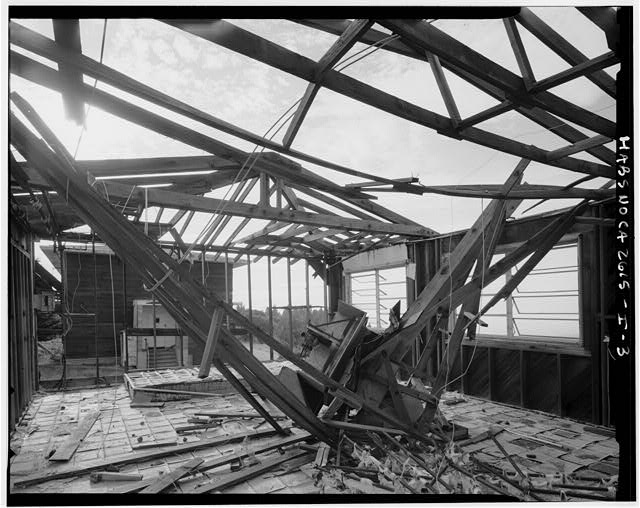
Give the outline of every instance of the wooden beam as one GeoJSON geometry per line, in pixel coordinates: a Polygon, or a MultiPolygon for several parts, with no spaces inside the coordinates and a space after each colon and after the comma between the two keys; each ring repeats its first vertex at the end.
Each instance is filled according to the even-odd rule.
{"type": "Polygon", "coordinates": [[[516,24],[513,18],[504,18],[503,22],[522,77],[524,81],[525,87],[528,91],[535,81],[535,77],[523,43],[516,24]]]}
{"type": "Polygon", "coordinates": [[[617,45],[620,39],[620,27],[616,19],[617,15],[616,10],[611,7],[608,6],[604,7],[576,7],[581,13],[605,32],[608,47],[613,51],[617,51],[617,45]]]}
{"type": "MultiPolygon", "coordinates": [[[[203,237],[202,242],[206,244],[213,243],[215,240],[222,232],[230,220],[231,216],[225,216],[219,215],[216,217],[212,217],[213,221],[210,226],[210,231],[203,237]]],[[[237,186],[229,199],[230,201],[242,203],[245,200],[258,181],[258,179],[254,179],[250,180],[246,180],[242,182],[237,186]]]]}
{"type": "Polygon", "coordinates": [[[206,483],[196,486],[182,492],[188,494],[198,494],[210,492],[221,491],[261,475],[271,470],[276,468],[289,461],[303,456],[308,455],[311,461],[311,456],[309,452],[305,450],[296,449],[285,452],[283,455],[277,455],[264,460],[259,464],[230,473],[206,483]]]}
{"type": "MultiPolygon", "coordinates": [[[[331,90],[405,119],[436,130],[440,133],[452,137],[464,139],[521,157],[546,163],[543,157],[546,152],[541,149],[472,127],[468,128],[461,136],[456,132],[453,124],[449,119],[374,88],[338,72],[331,70],[326,74],[323,86],[331,90]]],[[[170,20],[169,23],[188,32],[308,81],[312,81],[317,64],[313,61],[222,20],[207,22],[170,20]]],[[[597,164],[584,166],[581,162],[568,159],[554,161],[552,165],[579,172],[603,171],[607,174],[614,174],[611,167],[598,168],[597,164]]],[[[561,111],[563,117],[571,108],[565,108],[564,102],[561,111]]],[[[607,128],[615,131],[615,125],[607,121],[607,128]]],[[[589,128],[593,130],[595,123],[589,122],[589,128]]]]}
{"type": "MultiPolygon", "coordinates": [[[[297,210],[289,210],[242,203],[205,197],[195,196],[163,190],[158,188],[147,188],[146,192],[149,205],[208,212],[218,211],[221,215],[230,215],[263,219],[270,219],[292,223],[331,227],[337,229],[395,234],[409,236],[429,237],[434,235],[433,231],[423,227],[400,224],[392,224],[369,220],[345,218],[331,215],[310,213],[297,210]]],[[[130,186],[108,181],[106,185],[110,196],[125,199],[131,195],[130,199],[136,202],[144,202],[145,196],[143,191],[139,189],[132,190],[130,186]]]]}
{"type": "Polygon", "coordinates": [[[423,186],[421,190],[425,193],[431,193],[461,197],[500,199],[566,199],[570,198],[587,199],[604,199],[612,196],[616,193],[610,190],[596,189],[574,188],[569,189],[559,186],[522,184],[514,188],[508,195],[501,191],[501,186],[492,184],[479,184],[475,185],[470,184],[458,186],[423,186]]]}
{"type": "MultiPolygon", "coordinates": [[[[516,17],[517,21],[544,44],[566,61],[573,66],[581,64],[589,60],[587,57],[545,23],[538,17],[528,7],[523,7],[516,17]]],[[[616,88],[615,79],[603,71],[598,71],[586,76],[586,77],[614,99],[616,96],[616,88]]]]}
{"type": "Polygon", "coordinates": [[[454,98],[443,71],[438,57],[427,51],[425,53],[430,64],[431,69],[444,102],[450,118],[454,121],[455,125],[461,119],[459,111],[455,102],[454,98]]]}
{"type": "MultiPolygon", "coordinates": [[[[392,361],[401,360],[407,351],[405,345],[416,336],[434,314],[434,302],[438,302],[443,294],[466,280],[474,262],[477,259],[483,236],[491,238],[491,233],[487,234],[487,228],[490,232],[493,228],[491,219],[502,206],[501,201],[493,200],[465,234],[448,259],[411,304],[400,320],[400,328],[387,340],[380,347],[375,349],[364,358],[363,362],[375,357],[383,350],[390,352],[392,361]]],[[[530,161],[521,160],[504,184],[504,190],[517,185],[530,161]]]]}
{"type": "Polygon", "coordinates": [[[323,78],[327,70],[333,67],[349,50],[357,41],[361,34],[367,31],[374,22],[364,19],[355,19],[347,28],[334,44],[329,49],[318,62],[316,74],[314,81],[308,85],[294,116],[283,138],[283,147],[289,148],[301,126],[310,107],[322,84],[323,78]]]}
{"type": "MultiPolygon", "coordinates": [[[[243,450],[233,454],[228,454],[208,460],[198,467],[198,471],[202,472],[221,467],[253,455],[261,454],[274,449],[285,447],[292,444],[296,444],[303,441],[312,439],[306,432],[301,435],[296,435],[275,441],[271,441],[265,445],[254,446],[249,448],[243,448],[243,450]]],[[[119,487],[109,492],[111,494],[118,494],[135,493],[153,482],[154,478],[143,480],[135,484],[119,487]]]]}
{"type": "Polygon", "coordinates": [[[54,454],[48,459],[51,461],[69,461],[77,449],[100,416],[100,411],[93,411],[82,419],[78,424],[78,425],[60,447],[56,449],[54,454]]]}
{"type": "Polygon", "coordinates": [[[216,347],[219,341],[222,325],[222,321],[224,317],[224,313],[220,307],[216,307],[213,313],[205,347],[200,364],[198,375],[199,378],[206,378],[209,374],[216,347]]]}
{"type": "Polygon", "coordinates": [[[458,124],[458,129],[461,131],[469,127],[485,121],[500,115],[515,108],[516,106],[511,100],[506,100],[494,106],[462,120],[458,124]]]}
{"type": "MultiPolygon", "coordinates": [[[[573,127],[561,121],[556,117],[537,107],[529,108],[517,106],[516,110],[527,118],[548,129],[555,134],[570,142],[575,142],[588,137],[573,127]]],[[[445,61],[441,61],[442,66],[456,73],[475,86],[500,102],[505,102],[507,99],[501,91],[485,82],[445,61]]],[[[341,19],[293,19],[292,21],[320,30],[338,35],[347,27],[348,21],[341,19]]],[[[392,52],[410,58],[428,61],[423,51],[399,39],[388,41],[381,50],[392,52]]],[[[590,151],[591,155],[610,165],[615,164],[615,153],[607,148],[601,147],[590,151]]],[[[388,39],[388,34],[375,29],[371,29],[361,37],[361,42],[369,44],[377,44],[384,39],[388,39]]],[[[613,87],[613,92],[615,96],[615,81],[604,73],[604,77],[608,78],[613,87]]]]}
{"type": "Polygon", "coordinates": [[[73,477],[92,472],[103,470],[110,466],[119,466],[149,461],[180,453],[188,453],[200,449],[218,446],[223,444],[240,442],[250,439],[272,436],[276,433],[272,428],[258,431],[254,430],[232,435],[223,435],[183,444],[161,450],[154,450],[138,453],[128,453],[106,459],[89,462],[79,467],[75,467],[62,470],[40,472],[20,479],[16,479],[13,486],[24,487],[59,479],[73,477]]]}
{"type": "MultiPolygon", "coordinates": [[[[166,136],[241,164],[245,163],[250,154],[161,116],[85,84],[74,87],[73,92],[86,101],[106,111],[166,136]]],[[[312,185],[345,197],[370,198],[374,196],[364,195],[356,191],[344,189],[330,180],[319,176],[303,168],[298,164],[275,153],[262,153],[254,165],[256,171],[265,171],[275,177],[286,177],[295,179],[301,183],[312,185]]],[[[64,82],[59,73],[49,67],[13,51],[11,58],[12,72],[62,93],[69,89],[69,84],[64,82]]],[[[372,178],[371,174],[366,174],[367,178],[372,178]]],[[[358,176],[366,175],[358,172],[358,176]]]]}
{"type": "MultiPolygon", "coordinates": [[[[226,247],[232,244],[235,237],[239,234],[241,230],[245,228],[251,219],[249,218],[244,218],[236,227],[223,244],[223,247],[226,247]]],[[[212,261],[216,262],[219,257],[221,253],[217,253],[214,257],[212,261]]]]}
{"type": "Polygon", "coordinates": [[[575,105],[548,92],[539,92],[534,97],[526,92],[523,79],[505,68],[499,65],[428,23],[419,20],[385,19],[377,22],[415,44],[424,50],[432,52],[442,59],[448,59],[467,72],[487,82],[503,91],[509,99],[521,105],[541,107],[558,116],[586,128],[610,137],[615,137],[615,123],[575,105]]]}
{"type": "Polygon", "coordinates": [[[57,45],[45,37],[10,20],[10,42],[37,54],[72,67],[87,75],[141,98],[214,128],[253,143],[281,153],[288,154],[298,159],[343,173],[364,178],[375,178],[382,182],[386,179],[324,160],[283,146],[279,144],[226,122],[132,79],[124,74],[97,62],[81,54],[72,53],[57,45]]]}
{"type": "Polygon", "coordinates": [[[235,245],[240,244],[247,244],[252,243],[253,240],[274,232],[283,228],[290,226],[290,222],[277,221],[273,220],[271,224],[269,224],[260,230],[236,240],[232,243],[235,245]]]}
{"type": "MultiPolygon", "coordinates": [[[[483,287],[479,288],[463,301],[462,307],[450,338],[435,379],[432,385],[431,393],[439,399],[440,394],[445,385],[450,369],[458,355],[467,328],[471,329],[468,314],[475,316],[478,312],[483,287]]],[[[488,229],[491,233],[489,237],[484,239],[482,247],[476,261],[472,279],[482,279],[484,273],[489,269],[506,217],[510,216],[515,208],[519,205],[521,201],[509,201],[502,204],[490,219],[491,223],[488,229]]]]}
{"type": "Polygon", "coordinates": [[[597,135],[593,137],[556,150],[550,151],[547,156],[551,160],[552,160],[570,155],[581,152],[593,147],[599,146],[613,140],[604,136],[597,135]]]}
{"type": "Polygon", "coordinates": [[[543,79],[535,83],[530,89],[533,94],[543,90],[547,90],[565,83],[582,76],[586,76],[594,72],[618,63],[618,58],[615,53],[611,51],[593,59],[584,62],[564,71],[562,71],[552,76],[543,79]]]}
{"type": "Polygon", "coordinates": [[[142,494],[158,494],[185,476],[191,474],[193,470],[197,469],[205,460],[201,458],[194,458],[170,472],[159,477],[152,483],[139,492],[142,494]]]}
{"type": "MultiPolygon", "coordinates": [[[[52,19],[55,42],[76,56],[82,55],[82,49],[79,19],[59,19],[52,19]]],[[[84,102],[75,97],[73,93],[63,93],[63,101],[67,118],[71,119],[79,125],[83,123],[85,117],[84,102]]],[[[58,67],[60,71],[70,83],[82,83],[83,80],[82,73],[73,67],[63,63],[59,63],[58,67]]]]}

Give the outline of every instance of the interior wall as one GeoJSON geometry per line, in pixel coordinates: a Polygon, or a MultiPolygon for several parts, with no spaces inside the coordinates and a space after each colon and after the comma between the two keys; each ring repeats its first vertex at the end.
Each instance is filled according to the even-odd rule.
{"type": "MultiPolygon", "coordinates": [[[[65,339],[65,353],[68,358],[93,358],[96,354],[96,343],[98,357],[115,357],[116,347],[118,356],[122,354],[119,339],[115,345],[113,336],[114,320],[117,335],[125,327],[133,327],[133,299],[151,299],[152,295],[143,288],[142,280],[131,266],[126,266],[123,275],[123,264],[117,256],[100,253],[95,256],[95,265],[90,246],[87,251],[65,251],[65,265],[64,284],[69,312],[73,313],[73,325],[65,339]],[[123,282],[126,278],[126,315],[125,312],[123,282]],[[97,307],[97,317],[95,321],[92,314],[97,307]],[[94,341],[94,328],[97,332],[97,339],[94,341]],[[97,284],[94,284],[94,265],[97,284]],[[93,294],[96,286],[97,299],[93,294]]],[[[228,282],[229,299],[231,300],[233,285],[233,271],[231,266],[225,271],[225,263],[206,262],[204,266],[205,285],[224,298],[225,292],[225,274],[228,282]]],[[[189,270],[197,280],[202,280],[202,262],[194,261],[189,270]]],[[[194,363],[198,363],[201,356],[201,348],[190,348],[194,363]]]]}
{"type": "Polygon", "coordinates": [[[11,215],[10,224],[10,238],[8,268],[8,290],[9,322],[8,326],[9,380],[9,426],[12,431],[38,386],[37,351],[37,340],[35,334],[35,322],[33,308],[33,238],[28,229],[11,215]]]}
{"type": "MultiPolygon", "coordinates": [[[[584,347],[569,350],[550,344],[533,343],[515,339],[510,341],[466,340],[450,371],[449,378],[454,379],[464,373],[460,379],[447,387],[452,390],[459,389],[464,393],[492,400],[600,424],[609,424],[608,392],[607,383],[608,361],[603,339],[608,325],[608,310],[602,307],[609,299],[606,293],[608,270],[611,260],[606,248],[610,229],[603,228],[602,245],[600,228],[594,227],[579,235],[579,265],[581,324],[581,331],[584,347]]],[[[450,248],[436,240],[416,244],[410,250],[411,262],[416,261],[416,276],[412,283],[417,296],[440,265],[450,248]]],[[[435,360],[428,365],[427,373],[434,376],[445,346],[441,341],[435,360]]],[[[428,328],[422,336],[432,333],[428,328]]]]}

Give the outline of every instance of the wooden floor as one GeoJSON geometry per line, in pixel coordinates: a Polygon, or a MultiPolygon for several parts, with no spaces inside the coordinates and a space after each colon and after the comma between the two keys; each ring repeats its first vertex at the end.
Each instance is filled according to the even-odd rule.
{"type": "MultiPolygon", "coordinates": [[[[117,386],[52,393],[37,393],[11,437],[10,447],[17,454],[9,461],[11,493],[101,493],[123,488],[133,482],[91,482],[87,468],[111,460],[156,450],[176,449],[176,453],[119,466],[119,472],[139,474],[146,480],[170,473],[195,458],[210,460],[258,449],[287,438],[265,434],[271,429],[262,419],[226,417],[216,426],[193,432],[183,432],[198,412],[234,413],[241,412],[254,413],[253,409],[237,394],[166,401],[162,407],[131,407],[131,398],[124,383],[117,386]],[[100,416],[68,462],[52,462],[46,458],[67,439],[84,417],[99,410],[100,416]],[[177,453],[181,446],[222,437],[218,445],[177,453]],[[244,433],[264,433],[235,443],[225,442],[226,438],[244,433]],[[80,468],[86,471],[80,474],[59,475],[64,471],[76,471],[80,468]],[[161,443],[172,443],[164,448],[156,447],[161,443]],[[58,478],[46,479],[47,475],[58,474],[58,478]]],[[[496,437],[517,465],[536,482],[562,481],[563,475],[576,474],[605,486],[618,472],[618,447],[609,429],[595,428],[565,418],[446,392],[441,406],[444,414],[454,422],[468,427],[470,436],[474,437],[489,429],[504,428],[496,437]]],[[[314,452],[222,491],[237,493],[308,493],[337,492],[314,480],[314,452]]],[[[472,452],[484,462],[496,466],[508,475],[515,474],[514,469],[491,439],[463,447],[466,452],[472,452]]],[[[207,482],[233,474],[228,463],[221,467],[195,474],[170,486],[167,492],[185,492],[207,482]]],[[[278,456],[276,449],[255,456],[262,462],[278,456]]],[[[293,428],[294,434],[303,435],[302,430],[293,428]]],[[[281,425],[292,425],[285,418],[281,425]]],[[[173,373],[179,378],[187,373],[173,373]]],[[[559,500],[548,495],[547,500],[559,500]]]]}

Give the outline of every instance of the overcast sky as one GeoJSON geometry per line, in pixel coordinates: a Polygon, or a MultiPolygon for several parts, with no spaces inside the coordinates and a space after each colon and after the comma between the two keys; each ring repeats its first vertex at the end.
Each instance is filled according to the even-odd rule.
{"type": "MultiPolygon", "coordinates": [[[[304,93],[307,82],[154,20],[108,19],[103,63],[140,81],[215,116],[260,135],[304,93]]],[[[293,148],[373,175],[397,178],[416,175],[424,185],[487,183],[502,184],[520,159],[468,142],[444,137],[427,128],[393,116],[321,88],[294,142],[293,148]]],[[[77,159],[199,155],[203,152],[92,108],[78,152],[77,159]]],[[[346,74],[427,109],[446,115],[445,107],[428,64],[380,50],[345,70],[346,74]]],[[[482,201],[441,196],[379,193],[379,203],[441,233],[470,226],[481,212],[482,201]]],[[[520,74],[501,20],[436,20],[433,25],[514,72],[520,74]]],[[[228,20],[233,23],[307,57],[318,60],[338,37],[283,20],[228,20]]],[[[608,51],[603,32],[573,7],[545,7],[531,9],[590,59],[608,51]]],[[[73,154],[82,128],[65,118],[60,95],[13,76],[10,85],[33,105],[73,154]]],[[[481,128],[547,149],[560,148],[568,143],[513,111],[481,124],[481,128]]],[[[615,101],[584,77],[556,88],[552,92],[608,119],[615,120],[615,101]]],[[[547,77],[570,66],[519,26],[537,80],[547,77]]],[[[498,102],[444,70],[463,119],[498,102]]],[[[525,172],[526,182],[564,185],[579,178],[579,174],[533,162],[525,172]]],[[[104,20],[81,20],[82,53],[98,61],[104,20]]],[[[241,140],[199,125],[119,92],[117,94],[239,148],[250,151],[254,146],[241,140]]],[[[302,162],[302,165],[340,184],[358,181],[352,177],[302,162]]],[[[19,23],[53,39],[52,21],[20,19],[19,23]]],[[[557,200],[537,208],[533,213],[571,205],[573,201],[557,200]]],[[[188,234],[196,235],[203,222],[195,222],[188,234]]],[[[299,287],[294,288],[294,300],[304,301],[299,287]]],[[[584,186],[598,187],[605,181],[597,178],[584,186]]],[[[245,235],[265,224],[258,223],[242,231],[245,235]]],[[[266,296],[258,299],[256,306],[264,308],[266,296]]],[[[357,43],[349,55],[366,47],[357,43]]],[[[112,88],[98,83],[99,88],[112,92],[112,88]]],[[[596,160],[583,153],[574,157],[596,160]]],[[[618,67],[606,69],[614,77],[618,67]]],[[[589,137],[595,134],[579,127],[589,137]]],[[[520,211],[532,203],[524,201],[520,211]]],[[[275,139],[280,141],[284,128],[275,139]]],[[[238,221],[232,221],[229,232],[238,221]]]]}

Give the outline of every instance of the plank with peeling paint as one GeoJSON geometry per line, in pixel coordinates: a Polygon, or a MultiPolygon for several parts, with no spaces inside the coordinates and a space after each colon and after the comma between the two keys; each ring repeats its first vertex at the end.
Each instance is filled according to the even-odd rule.
{"type": "Polygon", "coordinates": [[[69,461],[75,452],[100,416],[100,411],[94,411],[81,420],[76,428],[72,433],[70,437],[62,444],[49,459],[51,461],[69,461]]]}

